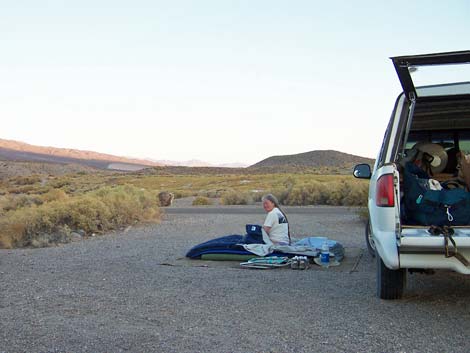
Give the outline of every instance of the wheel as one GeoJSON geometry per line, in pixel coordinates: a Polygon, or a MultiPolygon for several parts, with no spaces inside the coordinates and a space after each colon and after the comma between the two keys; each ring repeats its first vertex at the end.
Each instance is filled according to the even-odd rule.
{"type": "Polygon", "coordinates": [[[391,270],[385,266],[380,256],[377,254],[376,258],[377,260],[377,296],[381,299],[391,300],[392,299],[400,299],[402,296],[404,291],[406,280],[406,269],[391,270]]]}
{"type": "Polygon", "coordinates": [[[372,257],[375,257],[376,255],[375,243],[373,238],[372,236],[370,219],[368,219],[365,228],[365,237],[368,250],[372,257]]]}

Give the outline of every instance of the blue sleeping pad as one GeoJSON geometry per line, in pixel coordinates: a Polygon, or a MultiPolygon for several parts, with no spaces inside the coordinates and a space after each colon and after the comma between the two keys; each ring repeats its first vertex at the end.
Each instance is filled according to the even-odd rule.
{"type": "Polygon", "coordinates": [[[262,237],[255,235],[248,234],[244,236],[240,235],[230,235],[217,238],[208,241],[195,246],[187,252],[186,257],[193,258],[200,258],[204,254],[212,254],[217,253],[247,255],[253,255],[252,253],[245,250],[240,244],[264,244],[262,237]]]}

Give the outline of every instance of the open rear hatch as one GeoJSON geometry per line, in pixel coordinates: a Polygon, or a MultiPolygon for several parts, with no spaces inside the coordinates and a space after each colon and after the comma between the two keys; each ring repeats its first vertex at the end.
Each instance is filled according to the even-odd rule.
{"type": "Polygon", "coordinates": [[[456,52],[451,52],[431,54],[391,57],[404,92],[409,100],[430,97],[440,97],[464,95],[470,95],[470,51],[460,51],[456,52]]]}
{"type": "MultiPolygon", "coordinates": [[[[408,119],[404,133],[403,156],[406,149],[410,149],[416,142],[421,141],[446,147],[446,142],[459,150],[459,146],[469,154],[467,139],[462,136],[470,135],[470,51],[393,57],[392,60],[404,92],[410,103],[408,119]]],[[[421,226],[406,225],[406,223],[401,225],[400,240],[400,251],[402,261],[409,261],[408,265],[412,266],[414,259],[412,255],[418,253],[432,255],[442,254],[445,248],[445,236],[432,236],[428,230],[431,225],[421,226]]],[[[456,242],[460,254],[464,256],[464,262],[454,258],[448,261],[454,261],[453,265],[460,267],[460,272],[470,273],[470,268],[466,260],[470,260],[470,224],[465,226],[453,227],[452,241],[456,242]]],[[[451,243],[450,248],[454,249],[451,243]]]]}

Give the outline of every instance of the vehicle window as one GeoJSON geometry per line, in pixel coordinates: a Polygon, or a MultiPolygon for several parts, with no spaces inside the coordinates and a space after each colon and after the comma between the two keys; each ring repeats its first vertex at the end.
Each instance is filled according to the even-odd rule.
{"type": "Polygon", "coordinates": [[[458,142],[459,146],[459,150],[466,153],[466,154],[470,154],[470,131],[459,132],[459,137],[458,142]]]}
{"type": "Polygon", "coordinates": [[[428,131],[420,131],[418,132],[411,132],[405,145],[405,149],[411,149],[416,143],[421,142],[438,143],[446,149],[455,147],[455,133],[451,131],[444,132],[428,131]]]}
{"type": "Polygon", "coordinates": [[[470,94],[470,64],[449,64],[445,65],[411,66],[409,69],[416,91],[418,97],[449,95],[470,94]]]}
{"type": "Polygon", "coordinates": [[[394,115],[392,115],[392,117],[389,122],[385,133],[384,136],[378,159],[378,165],[382,165],[386,161],[384,161],[388,144],[390,138],[391,130],[393,125],[394,115]]]}
{"type": "Polygon", "coordinates": [[[440,85],[456,83],[461,83],[470,81],[470,64],[450,64],[444,65],[412,66],[409,68],[415,87],[435,85],[440,85]]]}

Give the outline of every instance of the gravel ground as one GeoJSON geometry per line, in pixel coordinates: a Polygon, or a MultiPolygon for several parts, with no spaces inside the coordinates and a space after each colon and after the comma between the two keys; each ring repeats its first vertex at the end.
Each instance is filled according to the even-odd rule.
{"type": "Polygon", "coordinates": [[[232,263],[211,263],[181,259],[189,248],[198,243],[220,235],[242,232],[245,223],[260,223],[264,217],[252,206],[230,208],[232,212],[201,213],[196,210],[179,213],[170,209],[161,224],[133,228],[128,231],[76,242],[59,247],[39,249],[0,250],[0,352],[469,352],[470,312],[467,302],[470,298],[470,278],[452,273],[440,272],[433,276],[410,275],[405,298],[399,301],[381,301],[375,297],[375,263],[364,249],[363,225],[352,210],[338,208],[286,208],[295,236],[324,235],[342,242],[352,256],[350,264],[327,270],[316,268],[305,271],[239,269],[232,263]]]}

